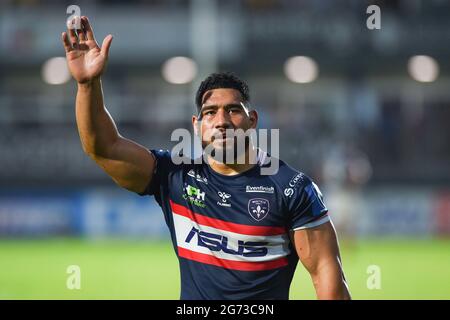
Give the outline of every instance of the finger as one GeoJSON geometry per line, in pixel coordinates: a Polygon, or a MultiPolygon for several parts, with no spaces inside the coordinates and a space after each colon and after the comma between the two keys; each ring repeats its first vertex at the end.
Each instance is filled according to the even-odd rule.
{"type": "Polygon", "coordinates": [[[80,29],[77,30],[78,38],[80,42],[80,43],[84,43],[86,40],[86,35],[84,30],[83,29],[82,25],[80,23],[80,29]]]}
{"type": "Polygon", "coordinates": [[[72,51],[73,49],[70,44],[70,42],[68,36],[66,32],[63,32],[61,36],[65,51],[68,52],[72,51]]]}
{"type": "Polygon", "coordinates": [[[84,43],[84,42],[86,39],[86,37],[83,30],[81,17],[77,16],[75,16],[73,21],[72,26],[75,28],[78,40],[80,44],[84,43]]]}
{"type": "Polygon", "coordinates": [[[108,35],[103,41],[101,49],[101,52],[107,59],[109,55],[109,51],[112,41],[113,38],[112,35],[108,35]]]}
{"type": "Polygon", "coordinates": [[[93,30],[91,26],[87,17],[85,16],[82,17],[82,22],[83,28],[85,32],[86,36],[88,40],[93,40],[95,41],[93,30]]]}
{"type": "Polygon", "coordinates": [[[75,30],[75,19],[73,19],[67,22],[67,28],[70,42],[72,46],[72,47],[76,48],[78,44],[78,41],[77,36],[75,30]]]}

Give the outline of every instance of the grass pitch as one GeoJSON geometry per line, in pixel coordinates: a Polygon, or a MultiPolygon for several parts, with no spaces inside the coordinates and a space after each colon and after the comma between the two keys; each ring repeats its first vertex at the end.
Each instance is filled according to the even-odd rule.
{"type": "MultiPolygon", "coordinates": [[[[170,242],[161,242],[114,240],[91,241],[76,239],[52,239],[50,240],[0,240],[0,299],[178,299],[180,290],[178,264],[170,242]],[[81,271],[81,289],[69,290],[66,284],[69,275],[66,269],[71,265],[78,265],[81,271]]],[[[353,299],[450,299],[450,239],[424,239],[420,240],[404,239],[365,240],[356,242],[341,242],[341,250],[346,275],[353,299]],[[368,289],[367,281],[370,276],[367,272],[369,265],[377,265],[381,273],[380,289],[368,289]]],[[[300,263],[291,286],[291,299],[315,299],[315,294],[309,275],[300,263]]]]}

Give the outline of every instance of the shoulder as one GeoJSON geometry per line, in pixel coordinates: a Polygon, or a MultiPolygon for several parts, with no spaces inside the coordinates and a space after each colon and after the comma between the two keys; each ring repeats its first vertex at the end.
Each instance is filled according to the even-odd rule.
{"type": "Polygon", "coordinates": [[[278,164],[278,170],[273,174],[268,176],[273,182],[273,183],[278,186],[280,192],[281,192],[287,197],[292,197],[295,193],[299,192],[306,187],[314,184],[311,178],[303,172],[291,166],[284,161],[280,159],[268,156],[266,162],[259,164],[263,167],[274,165],[273,163],[275,160],[278,164]]]}
{"type": "Polygon", "coordinates": [[[192,162],[195,160],[181,153],[177,154],[170,151],[166,149],[149,149],[152,154],[157,158],[165,159],[166,160],[170,160],[174,163],[183,162],[183,163],[192,162]]]}
{"type": "Polygon", "coordinates": [[[175,154],[165,149],[150,149],[150,151],[155,158],[158,169],[172,170],[176,170],[191,169],[195,167],[195,163],[197,163],[197,160],[182,154],[175,154]]]}

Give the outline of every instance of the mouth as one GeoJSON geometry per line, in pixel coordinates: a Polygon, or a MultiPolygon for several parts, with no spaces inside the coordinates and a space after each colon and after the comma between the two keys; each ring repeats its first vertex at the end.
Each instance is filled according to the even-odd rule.
{"type": "Polygon", "coordinates": [[[230,147],[234,145],[235,141],[235,137],[232,135],[227,135],[224,133],[225,134],[213,136],[211,140],[211,143],[218,147],[230,147]]]}
{"type": "Polygon", "coordinates": [[[234,138],[233,136],[229,136],[223,135],[224,136],[213,137],[213,141],[218,141],[233,140],[234,138]]]}
{"type": "Polygon", "coordinates": [[[224,138],[217,138],[212,141],[213,144],[217,146],[230,146],[234,145],[234,139],[231,137],[226,137],[224,138]]]}
{"type": "Polygon", "coordinates": [[[230,140],[234,139],[234,135],[232,134],[228,134],[228,136],[226,132],[216,132],[212,137],[211,141],[223,141],[230,140]]]}

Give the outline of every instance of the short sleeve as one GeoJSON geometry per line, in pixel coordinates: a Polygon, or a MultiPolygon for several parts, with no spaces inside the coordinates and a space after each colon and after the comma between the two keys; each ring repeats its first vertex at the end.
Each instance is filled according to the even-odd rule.
{"type": "Polygon", "coordinates": [[[138,194],[142,196],[149,195],[154,195],[157,201],[160,202],[161,194],[163,191],[168,189],[168,177],[171,170],[174,165],[171,159],[171,153],[167,150],[150,150],[152,154],[155,158],[156,163],[152,178],[144,191],[138,194]]]}
{"type": "Polygon", "coordinates": [[[288,200],[288,205],[290,216],[289,226],[291,230],[299,230],[314,227],[329,221],[328,210],[324,203],[322,194],[317,185],[307,176],[301,173],[296,176],[295,182],[285,190],[288,200]]]}

